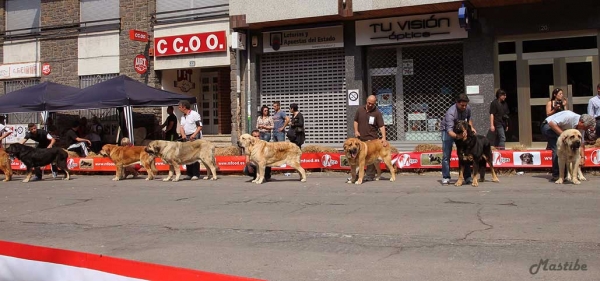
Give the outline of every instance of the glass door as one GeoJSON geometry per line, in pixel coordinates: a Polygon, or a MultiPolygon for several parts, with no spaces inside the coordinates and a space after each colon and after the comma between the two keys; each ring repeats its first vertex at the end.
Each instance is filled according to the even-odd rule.
{"type": "Polygon", "coordinates": [[[551,96],[551,93],[554,88],[555,82],[555,66],[554,59],[537,59],[535,60],[529,60],[528,63],[530,92],[529,101],[530,99],[531,119],[531,134],[533,142],[541,142],[545,141],[545,137],[541,134],[540,127],[546,116],[546,104],[551,96]]]}
{"type": "Polygon", "coordinates": [[[201,99],[199,111],[201,115],[203,126],[202,133],[208,135],[213,135],[219,133],[218,128],[218,87],[219,83],[218,78],[218,72],[209,72],[207,73],[201,73],[201,99]]]}
{"type": "Polygon", "coordinates": [[[569,104],[569,109],[579,114],[587,113],[587,106],[590,98],[596,95],[596,86],[593,80],[593,62],[598,56],[584,56],[582,57],[573,57],[565,58],[566,67],[567,89],[566,93],[569,104]]]}
{"type": "Polygon", "coordinates": [[[572,57],[567,57],[536,59],[528,60],[529,82],[529,101],[531,112],[531,130],[532,142],[546,142],[545,137],[541,134],[540,129],[541,122],[546,118],[545,106],[551,96],[552,91],[556,88],[561,88],[568,103],[567,109],[579,114],[587,113],[587,106],[589,99],[595,95],[596,84],[594,78],[596,71],[593,66],[598,62],[598,56],[574,56],[572,57]]]}

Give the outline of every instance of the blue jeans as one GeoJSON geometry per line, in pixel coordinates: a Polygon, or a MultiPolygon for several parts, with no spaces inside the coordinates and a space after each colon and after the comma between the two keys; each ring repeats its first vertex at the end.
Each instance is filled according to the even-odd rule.
{"type": "Polygon", "coordinates": [[[276,129],[274,129],[272,135],[273,133],[273,138],[274,142],[281,142],[286,141],[285,133],[285,129],[284,131],[280,132],[276,129]]]}
{"type": "Polygon", "coordinates": [[[505,148],[505,144],[506,138],[504,126],[501,124],[497,124],[496,126],[495,124],[496,133],[495,131],[496,135],[495,140],[493,144],[498,150],[504,150],[505,148]]]}
{"type": "Polygon", "coordinates": [[[542,133],[546,138],[548,142],[547,146],[551,151],[552,149],[552,176],[553,178],[557,178],[559,176],[559,172],[557,152],[557,142],[559,135],[551,129],[549,125],[547,123],[543,123],[540,128],[542,133]]]}
{"type": "MultiPolygon", "coordinates": [[[[454,139],[450,137],[447,131],[442,131],[442,149],[443,153],[442,162],[442,173],[443,179],[451,179],[450,172],[450,161],[452,150],[454,143],[454,139]]],[[[465,167],[463,176],[465,180],[471,178],[471,167],[465,167]]]]}
{"type": "Polygon", "coordinates": [[[270,142],[271,138],[271,133],[269,132],[260,132],[259,134],[259,138],[262,140],[269,142],[270,142]]]}

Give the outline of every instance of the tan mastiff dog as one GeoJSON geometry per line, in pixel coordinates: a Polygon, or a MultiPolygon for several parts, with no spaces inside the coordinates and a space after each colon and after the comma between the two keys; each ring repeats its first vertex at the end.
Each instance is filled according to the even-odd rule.
{"type": "Polygon", "coordinates": [[[7,182],[7,181],[11,181],[13,172],[11,166],[11,161],[8,154],[3,150],[5,149],[0,148],[0,170],[4,173],[5,177],[3,181],[7,182]]]}
{"type": "Polygon", "coordinates": [[[165,163],[169,164],[169,173],[167,178],[163,179],[163,181],[168,181],[173,178],[173,181],[179,181],[181,174],[180,165],[189,164],[199,161],[201,161],[207,169],[208,175],[202,179],[206,179],[216,180],[217,178],[216,171],[218,170],[215,157],[215,145],[209,141],[200,139],[200,140],[181,142],[158,140],[151,141],[146,147],[145,151],[152,155],[160,157],[165,163]],[[212,177],[207,176],[211,174],[212,177]]]}
{"type": "Polygon", "coordinates": [[[570,180],[574,184],[581,184],[580,180],[585,181],[586,179],[583,175],[580,168],[580,161],[583,161],[580,156],[580,147],[584,145],[582,136],[579,130],[575,129],[569,129],[563,131],[560,135],[557,141],[557,152],[559,172],[559,177],[555,184],[562,184],[565,178],[564,172],[566,166],[567,172],[567,180],[570,180]]]}
{"type": "Polygon", "coordinates": [[[263,140],[257,139],[249,134],[244,134],[239,137],[238,146],[244,149],[244,153],[249,156],[249,160],[257,165],[257,176],[253,183],[261,184],[264,180],[265,170],[266,166],[279,166],[283,164],[286,164],[294,168],[300,173],[302,183],[306,181],[306,175],[305,171],[300,164],[300,160],[302,153],[301,149],[293,143],[289,142],[267,142],[263,140]]]}
{"type": "Polygon", "coordinates": [[[351,177],[348,183],[362,184],[365,172],[364,168],[368,165],[375,164],[377,174],[375,180],[379,180],[381,175],[380,161],[383,161],[390,171],[391,175],[390,181],[395,181],[395,170],[391,161],[391,146],[386,146],[384,147],[380,140],[375,140],[363,142],[356,138],[348,138],[345,142],[343,148],[344,148],[344,152],[348,160],[351,167],[351,177]],[[356,171],[358,168],[358,180],[356,177],[356,171]]]}

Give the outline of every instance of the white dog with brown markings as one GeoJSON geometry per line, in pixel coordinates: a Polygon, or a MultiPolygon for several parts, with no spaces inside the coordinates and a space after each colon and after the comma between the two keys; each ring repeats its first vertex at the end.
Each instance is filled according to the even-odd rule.
{"type": "Polygon", "coordinates": [[[268,142],[256,138],[248,134],[243,134],[239,137],[238,146],[244,149],[244,153],[249,156],[249,160],[257,165],[257,174],[256,179],[251,182],[261,184],[264,180],[266,166],[279,166],[285,163],[298,171],[301,177],[302,182],[306,182],[306,173],[300,164],[300,160],[302,153],[301,149],[296,144],[289,142],[268,142]]]}
{"type": "Polygon", "coordinates": [[[579,184],[587,179],[583,175],[580,168],[580,161],[582,161],[580,154],[580,149],[583,144],[583,137],[579,130],[575,129],[569,129],[563,131],[560,135],[557,142],[557,152],[559,172],[559,177],[555,184],[562,184],[565,178],[565,166],[567,170],[567,175],[566,180],[570,181],[574,184],[579,184]]]}

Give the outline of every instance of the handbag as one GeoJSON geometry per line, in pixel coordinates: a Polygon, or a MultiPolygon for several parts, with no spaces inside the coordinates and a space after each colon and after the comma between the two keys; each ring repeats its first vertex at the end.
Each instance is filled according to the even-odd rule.
{"type": "Polygon", "coordinates": [[[291,141],[293,141],[297,138],[296,137],[295,129],[289,129],[286,134],[287,138],[291,141]]]}
{"type": "Polygon", "coordinates": [[[294,131],[295,131],[296,134],[299,134],[304,132],[304,128],[302,127],[295,127],[294,131]]]}

